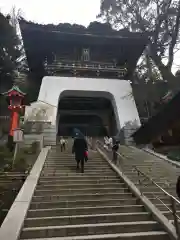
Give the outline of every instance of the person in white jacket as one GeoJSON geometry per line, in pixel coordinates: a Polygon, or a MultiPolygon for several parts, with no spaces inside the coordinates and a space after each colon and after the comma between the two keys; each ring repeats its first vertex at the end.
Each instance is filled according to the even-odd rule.
{"type": "Polygon", "coordinates": [[[112,147],[112,138],[110,138],[107,136],[108,137],[104,137],[104,148],[106,149],[110,149],[108,148],[112,147]]]}
{"type": "Polygon", "coordinates": [[[66,142],[64,138],[62,137],[60,137],[60,142],[61,152],[65,151],[66,149],[66,142]]]}

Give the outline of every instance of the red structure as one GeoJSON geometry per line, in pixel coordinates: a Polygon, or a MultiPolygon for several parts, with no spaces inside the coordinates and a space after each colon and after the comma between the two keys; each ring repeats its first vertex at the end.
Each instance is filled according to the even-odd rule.
{"type": "Polygon", "coordinates": [[[8,104],[8,109],[11,111],[10,124],[9,134],[8,143],[12,143],[13,141],[14,130],[18,128],[19,128],[19,123],[20,115],[24,115],[25,107],[25,98],[26,94],[19,89],[19,87],[14,85],[10,90],[4,93],[1,94],[6,97],[8,104]]]}

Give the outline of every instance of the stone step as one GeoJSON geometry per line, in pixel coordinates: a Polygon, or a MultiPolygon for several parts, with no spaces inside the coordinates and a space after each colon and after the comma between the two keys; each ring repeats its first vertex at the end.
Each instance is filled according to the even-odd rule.
{"type": "MultiPolygon", "coordinates": [[[[153,164],[155,163],[149,164],[140,164],[136,163],[136,167],[140,169],[146,169],[144,170],[149,169],[155,169],[162,170],[162,165],[158,164],[153,164]]],[[[130,167],[130,164],[123,164],[123,170],[125,170],[129,171],[130,167]]]]}
{"type": "Polygon", "coordinates": [[[81,179],[89,180],[93,179],[93,178],[98,180],[99,179],[106,179],[116,177],[117,179],[116,175],[114,175],[111,173],[106,173],[102,172],[98,174],[90,174],[92,173],[85,174],[85,169],[83,174],[80,169],[77,171],[75,171],[71,173],[61,172],[63,173],[50,172],[52,173],[44,172],[46,173],[41,173],[40,177],[41,179],[46,178],[50,178],[63,179],[63,178],[68,180],[72,179],[72,181],[77,179],[81,179]]]}
{"type": "MultiPolygon", "coordinates": [[[[147,192],[149,194],[150,193],[154,195],[158,195],[156,196],[161,195],[165,195],[167,194],[163,193],[163,191],[157,188],[158,189],[154,189],[154,191],[151,191],[152,188],[149,188],[142,190],[142,188],[140,188],[137,184],[137,186],[145,196],[147,192]]],[[[176,196],[176,190],[171,188],[164,189],[169,193],[169,194],[174,196],[174,193],[176,196]]]]}
{"type": "MultiPolygon", "coordinates": [[[[56,172],[55,173],[51,172],[50,173],[48,172],[43,172],[42,171],[41,176],[51,176],[64,177],[62,176],[67,177],[72,177],[76,178],[80,176],[83,177],[83,176],[87,178],[94,177],[98,177],[98,179],[100,174],[98,173],[93,172],[87,173],[83,173],[83,174],[79,172],[78,173],[75,171],[71,173],[58,172],[60,173],[56,172]]],[[[114,176],[114,172],[113,174],[112,171],[108,173],[101,172],[101,176],[99,177],[106,177],[106,179],[108,175],[108,177],[112,177],[114,176]]]]}
{"type": "Polygon", "coordinates": [[[159,204],[163,202],[165,204],[170,204],[171,203],[169,197],[168,196],[164,196],[160,197],[160,200],[152,196],[152,197],[147,198],[154,204],[159,204]]]}
{"type": "MultiPolygon", "coordinates": [[[[62,157],[56,158],[48,157],[48,160],[45,162],[47,163],[51,162],[60,163],[66,164],[67,163],[75,162],[75,158],[74,156],[72,157],[73,156],[69,157],[68,156],[66,157],[62,157]]],[[[105,161],[100,158],[100,159],[95,158],[91,158],[91,156],[89,156],[89,162],[100,163],[106,163],[105,161]]]]}
{"type": "Polygon", "coordinates": [[[40,227],[44,226],[70,225],[89,224],[113,222],[118,222],[139,221],[147,221],[151,220],[151,214],[147,212],[138,212],[132,213],[134,212],[130,213],[122,213],[104,214],[84,215],[61,216],[54,217],[34,218],[28,218],[25,220],[24,227],[40,227]]]}
{"type": "Polygon", "coordinates": [[[160,226],[157,222],[153,221],[138,221],[134,222],[112,223],[107,223],[76,225],[56,226],[28,228],[24,228],[21,234],[21,238],[23,239],[34,238],[62,237],[73,236],[80,236],[98,234],[103,234],[120,233],[135,233],[140,232],[143,228],[143,231],[155,231],[162,230],[160,226]]]}
{"type": "MultiPolygon", "coordinates": [[[[55,168],[62,169],[71,169],[72,167],[76,167],[76,163],[72,163],[72,164],[48,164],[49,165],[45,164],[43,169],[50,170],[55,168]]],[[[102,162],[100,166],[98,162],[98,165],[96,164],[91,163],[87,162],[88,163],[85,163],[87,168],[90,168],[96,170],[105,169],[109,168],[110,170],[110,167],[105,164],[102,164],[102,162]]]]}
{"type": "MultiPolygon", "coordinates": [[[[27,239],[30,240],[133,240],[131,239],[136,240],[170,240],[170,239],[167,233],[163,231],[154,231],[142,232],[143,231],[136,233],[127,233],[113,234],[109,234],[103,235],[105,234],[99,235],[91,235],[89,238],[89,235],[83,236],[66,237],[50,238],[51,239],[43,238],[39,238],[27,239]]],[[[20,239],[22,240],[22,238],[20,239]]]]}
{"type": "MultiPolygon", "coordinates": [[[[167,184],[160,182],[162,183],[158,183],[156,182],[161,188],[165,189],[165,188],[169,190],[170,188],[172,191],[173,188],[176,189],[176,185],[174,185],[166,183],[167,184]]],[[[148,189],[150,187],[151,188],[155,186],[153,183],[145,182],[144,182],[140,185],[138,181],[134,182],[134,183],[138,188],[143,186],[147,186],[148,189]]]]}
{"type": "MultiPolygon", "coordinates": [[[[51,162],[53,161],[58,163],[60,162],[67,163],[71,163],[71,161],[75,161],[75,156],[70,155],[72,156],[56,157],[58,158],[54,157],[51,157],[49,156],[46,162],[47,164],[47,162],[51,162]]],[[[101,158],[95,158],[91,155],[89,155],[89,160],[93,162],[101,162],[106,163],[106,161],[105,161],[101,158]]]]}
{"type": "MultiPolygon", "coordinates": [[[[65,158],[69,159],[73,159],[75,158],[75,154],[67,153],[69,154],[63,154],[65,155],[61,154],[54,154],[50,153],[48,157],[48,161],[50,159],[54,159],[58,160],[59,159],[63,160],[65,158]]],[[[93,153],[89,151],[89,155],[92,159],[93,160],[97,160],[102,161],[103,159],[95,153],[93,155],[93,153]]]]}
{"type": "MultiPolygon", "coordinates": [[[[57,162],[59,161],[66,162],[64,161],[69,162],[72,160],[75,160],[75,155],[70,155],[58,156],[60,157],[56,156],[53,156],[49,155],[46,162],[51,161],[57,161],[57,162]]],[[[99,159],[99,157],[95,157],[95,155],[90,153],[89,151],[89,159],[93,161],[106,162],[105,160],[100,157],[99,159]]]]}
{"type": "Polygon", "coordinates": [[[87,200],[104,199],[121,199],[132,198],[132,193],[117,193],[112,191],[105,194],[101,193],[93,193],[95,194],[89,193],[85,194],[65,195],[60,194],[52,195],[53,194],[49,195],[42,196],[44,195],[38,196],[33,195],[33,202],[48,201],[52,200],[53,201],[62,200],[60,201],[79,200],[87,200]]]}
{"type": "MultiPolygon", "coordinates": [[[[167,182],[168,182],[170,178],[172,180],[170,181],[176,183],[177,179],[178,178],[173,179],[173,178],[164,177],[158,176],[151,176],[153,177],[149,176],[152,180],[156,182],[159,181],[164,182],[162,181],[167,182]]],[[[126,175],[130,180],[131,178],[131,181],[135,182],[136,180],[136,182],[140,179],[140,180],[144,180],[143,176],[142,178],[139,178],[136,176],[130,176],[126,175]]]]}
{"type": "MultiPolygon", "coordinates": [[[[80,170],[78,170],[77,172],[76,167],[75,165],[74,167],[72,167],[68,169],[63,169],[65,168],[60,169],[56,168],[52,169],[43,169],[41,174],[68,174],[68,175],[76,173],[76,174],[80,172],[80,170]]],[[[107,168],[105,169],[101,169],[97,170],[89,168],[85,168],[84,170],[86,175],[94,174],[95,175],[102,175],[100,174],[107,175],[112,174],[112,170],[107,168]]]]}
{"type": "Polygon", "coordinates": [[[67,184],[54,184],[54,182],[50,184],[47,184],[39,185],[35,188],[38,190],[46,190],[52,189],[50,190],[69,189],[83,189],[88,188],[86,189],[93,188],[115,188],[117,187],[121,189],[121,188],[125,188],[125,184],[123,183],[115,183],[111,182],[107,183],[98,183],[98,182],[95,184],[85,184],[84,182],[80,184],[71,183],[67,184]]]}
{"type": "MultiPolygon", "coordinates": [[[[61,165],[63,164],[68,165],[76,163],[76,162],[75,158],[59,159],[49,159],[48,157],[48,161],[45,162],[46,165],[51,164],[56,164],[61,165]]],[[[98,164],[108,165],[109,164],[105,161],[101,159],[100,160],[96,159],[91,159],[89,156],[87,163],[90,164],[92,163],[95,164],[97,163],[98,164]]]]}
{"type": "MultiPolygon", "coordinates": [[[[173,220],[174,218],[172,212],[170,212],[167,208],[165,211],[161,211],[169,220],[173,220]]],[[[176,212],[179,217],[180,214],[180,210],[179,210],[176,212]]]]}
{"type": "Polygon", "coordinates": [[[110,206],[121,206],[122,204],[127,205],[134,205],[137,203],[137,199],[130,198],[128,199],[110,199],[92,200],[87,200],[63,201],[58,201],[40,202],[35,202],[31,203],[30,209],[40,209],[57,208],[62,208],[81,207],[87,207],[110,206]]]}
{"type": "MultiPolygon", "coordinates": [[[[156,171],[157,172],[154,171],[150,173],[144,171],[144,173],[148,175],[149,177],[153,176],[154,179],[155,177],[164,178],[171,177],[168,173],[163,171],[158,171],[160,172],[156,171]]],[[[138,176],[137,172],[127,172],[129,173],[125,172],[124,173],[124,174],[130,177],[136,177],[137,176],[138,178],[138,176]]],[[[139,176],[142,178],[144,178],[144,176],[139,176]]],[[[175,177],[176,179],[176,176],[175,177]]]]}
{"type": "MultiPolygon", "coordinates": [[[[166,174],[162,176],[160,174],[156,174],[152,173],[153,174],[148,174],[149,178],[150,178],[156,182],[157,181],[169,181],[167,180],[171,179],[171,182],[175,182],[177,181],[177,177],[173,177],[169,176],[166,174]]],[[[138,177],[138,175],[130,175],[126,174],[125,175],[129,177],[127,178],[133,179],[135,180],[140,179],[144,180],[145,177],[141,176],[143,177],[138,177]]]]}
{"type": "Polygon", "coordinates": [[[39,189],[41,190],[36,189],[34,194],[35,196],[48,195],[53,195],[57,194],[62,195],[60,194],[69,195],[83,194],[88,193],[100,193],[104,194],[106,193],[113,192],[113,191],[117,193],[123,193],[128,191],[128,188],[117,188],[119,187],[111,188],[101,188],[96,185],[92,188],[87,188],[81,189],[83,188],[77,189],[74,188],[70,189],[56,189],[58,190],[52,189],[47,190],[39,189]]]}
{"type": "MultiPolygon", "coordinates": [[[[52,171],[56,170],[61,171],[70,171],[74,170],[72,171],[76,170],[76,165],[74,164],[73,166],[73,164],[69,166],[55,166],[51,167],[47,166],[49,167],[45,166],[43,169],[43,171],[52,171]]],[[[106,171],[110,170],[112,171],[109,167],[105,166],[100,167],[96,167],[92,165],[86,165],[85,163],[86,171],[87,174],[87,171],[106,171]]]]}
{"type": "MultiPolygon", "coordinates": [[[[126,185],[97,153],[93,153],[89,152],[89,159],[85,166],[85,173],[81,175],[80,171],[76,171],[76,166],[75,157],[69,152],[61,153],[59,148],[53,147],[46,161],[44,166],[28,211],[20,239],[39,240],[99,240],[119,240],[169,240],[168,234],[163,231],[161,227],[146,210],[140,201],[131,193],[126,185]]],[[[153,190],[169,208],[170,204],[168,197],[151,185],[149,188],[141,188],[145,195],[149,197],[151,202],[153,203],[171,219],[168,209],[157,199],[152,194],[153,190]]],[[[131,166],[127,166],[125,170],[133,178],[137,181],[137,176],[131,170],[131,166]]],[[[158,166],[154,170],[160,171],[162,169],[158,166]]],[[[163,172],[162,177],[160,182],[164,182],[163,172]]]]}
{"type": "MultiPolygon", "coordinates": [[[[44,166],[49,167],[55,167],[53,166],[57,167],[55,166],[62,167],[67,167],[76,165],[78,163],[74,160],[72,160],[72,162],[65,163],[59,162],[60,163],[53,162],[49,162],[44,165],[44,166]]],[[[105,168],[106,166],[106,168],[110,168],[106,162],[93,162],[89,160],[88,161],[84,161],[86,166],[91,166],[95,168],[95,167],[99,168],[98,167],[100,168],[101,166],[105,168]]]]}
{"type": "MultiPolygon", "coordinates": [[[[165,169],[161,166],[162,167],[153,166],[155,167],[151,167],[145,166],[147,167],[143,166],[145,167],[137,166],[136,164],[136,166],[139,170],[147,173],[147,174],[155,171],[161,173],[165,173],[172,174],[172,172],[170,171],[167,170],[169,169],[165,169]]],[[[130,166],[127,168],[122,167],[125,173],[126,172],[128,174],[134,172],[138,172],[135,170],[130,166]]]]}
{"type": "MultiPolygon", "coordinates": [[[[44,166],[56,166],[54,165],[59,166],[70,166],[76,164],[76,162],[73,158],[72,161],[52,161],[54,160],[46,162],[44,166]]],[[[87,162],[84,162],[89,165],[93,165],[95,168],[95,166],[99,166],[99,168],[102,164],[102,166],[106,166],[107,168],[108,164],[109,163],[102,161],[93,161],[90,159],[89,158],[87,162]]]]}
{"type": "MultiPolygon", "coordinates": [[[[141,191],[146,192],[153,192],[151,193],[156,192],[161,192],[163,191],[159,188],[155,186],[149,186],[143,187],[139,186],[139,189],[140,187],[141,191]]],[[[163,189],[168,192],[169,192],[169,190],[173,191],[172,190],[171,188],[167,188],[167,187],[163,189]]]]}
{"type": "Polygon", "coordinates": [[[27,217],[29,218],[36,217],[41,217],[58,216],[62,216],[62,215],[66,216],[71,215],[75,215],[96,214],[116,213],[135,212],[140,212],[144,211],[144,209],[143,205],[125,205],[121,206],[107,206],[93,207],[65,208],[59,208],[45,209],[41,209],[29,210],[28,213],[27,217]]]}
{"type": "Polygon", "coordinates": [[[166,196],[162,191],[150,192],[152,191],[146,191],[148,192],[144,192],[143,194],[148,197],[150,197],[155,196],[160,198],[166,196]]]}
{"type": "MultiPolygon", "coordinates": [[[[162,203],[158,203],[154,205],[161,211],[168,211],[166,210],[171,209],[171,204],[170,203],[165,205],[162,203]]],[[[178,209],[179,210],[180,210],[180,206],[176,208],[178,209]]]]}
{"type": "MultiPolygon", "coordinates": [[[[79,200],[71,201],[73,200],[67,201],[50,201],[42,202],[44,201],[38,202],[32,202],[30,208],[31,209],[39,209],[58,208],[62,208],[81,207],[86,207],[105,206],[119,206],[123,204],[129,205],[134,205],[140,202],[135,198],[119,199],[111,199],[105,198],[107,199],[83,200],[79,200]]],[[[154,204],[161,204],[161,203],[158,199],[154,198],[152,198],[148,199],[154,204]]],[[[166,199],[160,199],[164,202],[163,203],[169,206],[171,202],[170,201],[168,198],[164,198],[166,199]]]]}
{"type": "MultiPolygon", "coordinates": [[[[40,179],[38,183],[38,187],[40,185],[49,185],[49,183],[53,184],[54,185],[72,185],[72,184],[81,186],[82,184],[82,180],[61,180],[58,178],[59,179],[55,179],[51,178],[53,179],[43,180],[40,179]]],[[[124,184],[120,179],[116,178],[111,178],[113,179],[103,179],[97,180],[99,179],[95,180],[83,180],[83,184],[89,185],[100,184],[107,184],[116,183],[124,185],[124,184]]]]}
{"type": "Polygon", "coordinates": [[[68,182],[69,181],[80,181],[84,182],[84,180],[87,180],[100,181],[114,179],[120,179],[119,177],[114,174],[112,175],[104,175],[96,176],[98,175],[92,176],[94,175],[89,176],[82,174],[77,173],[79,174],[75,175],[72,175],[74,176],[68,175],[63,175],[65,174],[57,175],[45,176],[41,175],[40,180],[41,181],[47,180],[50,181],[59,180],[63,180],[68,182]]]}

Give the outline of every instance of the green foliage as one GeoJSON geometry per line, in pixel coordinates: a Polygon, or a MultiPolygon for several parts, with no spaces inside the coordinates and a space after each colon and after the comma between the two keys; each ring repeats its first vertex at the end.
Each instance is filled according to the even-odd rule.
{"type": "Polygon", "coordinates": [[[17,155],[15,162],[13,166],[13,170],[16,170],[21,172],[25,172],[28,167],[28,164],[26,160],[26,156],[23,151],[20,151],[17,155]]]}
{"type": "Polygon", "coordinates": [[[0,146],[0,169],[1,169],[0,171],[7,171],[11,168],[12,160],[13,155],[12,154],[6,146],[0,146]]]}
{"type": "Polygon", "coordinates": [[[0,153],[3,153],[5,155],[3,156],[10,157],[12,156],[12,154],[6,146],[0,146],[0,153]]]}
{"type": "Polygon", "coordinates": [[[15,69],[17,65],[17,60],[20,56],[20,52],[18,47],[19,43],[19,40],[16,34],[15,30],[9,23],[9,19],[2,14],[0,12],[0,31],[1,35],[0,40],[0,69],[1,89],[6,89],[12,85],[13,75],[15,69]]]}
{"type": "Polygon", "coordinates": [[[172,66],[174,59],[174,52],[178,43],[179,39],[180,19],[180,0],[166,0],[168,1],[160,0],[118,0],[101,0],[101,11],[99,17],[103,19],[106,22],[110,23],[116,28],[122,27],[130,29],[132,31],[142,32],[146,32],[150,37],[149,48],[149,53],[154,62],[160,71],[163,79],[169,81],[169,85],[173,88],[173,84],[174,76],[171,71],[172,66]],[[166,59],[167,65],[164,64],[164,59],[166,59]]]}
{"type": "Polygon", "coordinates": [[[176,149],[178,150],[170,151],[167,155],[167,157],[172,160],[176,161],[180,161],[180,150],[176,149]]]}
{"type": "Polygon", "coordinates": [[[0,146],[0,172],[7,171],[16,171],[25,172],[29,170],[31,163],[29,160],[28,156],[31,158],[38,153],[39,149],[39,143],[34,141],[30,147],[22,148],[20,148],[17,154],[16,159],[12,169],[13,157],[14,153],[12,151],[12,154],[6,146],[0,146]]]}

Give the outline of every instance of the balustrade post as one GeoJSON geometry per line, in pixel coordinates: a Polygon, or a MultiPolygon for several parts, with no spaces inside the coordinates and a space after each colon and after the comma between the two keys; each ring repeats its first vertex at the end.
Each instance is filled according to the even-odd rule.
{"type": "Polygon", "coordinates": [[[41,143],[40,146],[41,144],[41,149],[44,148],[44,135],[42,135],[40,143],[41,143]]]}
{"type": "Polygon", "coordinates": [[[137,170],[138,177],[139,187],[141,195],[142,195],[141,184],[140,176],[140,172],[137,170]]]}
{"type": "Polygon", "coordinates": [[[176,213],[176,204],[173,198],[171,196],[171,205],[174,221],[174,223],[177,235],[178,235],[178,239],[180,239],[180,235],[179,226],[178,219],[176,213]]]}

